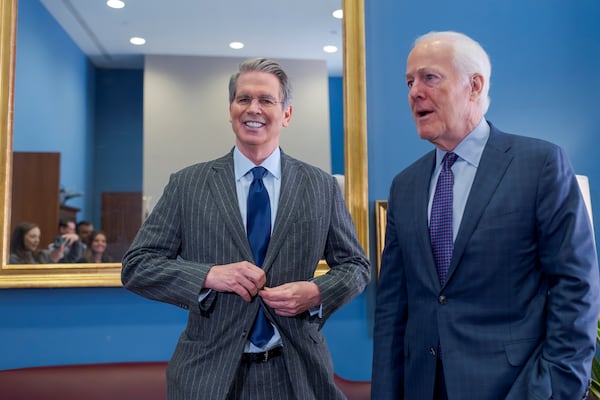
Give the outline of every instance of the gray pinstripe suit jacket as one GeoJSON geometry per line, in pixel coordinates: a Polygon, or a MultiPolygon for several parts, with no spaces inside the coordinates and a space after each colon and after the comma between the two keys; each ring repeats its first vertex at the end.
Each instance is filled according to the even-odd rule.
{"type": "Polygon", "coordinates": [[[225,399],[233,379],[258,308],[262,306],[281,334],[284,347],[283,355],[297,399],[338,399],[344,397],[334,386],[332,362],[320,328],[332,313],[362,291],[370,279],[370,265],[356,237],[354,226],[334,177],[316,168],[281,153],[282,175],[280,200],[272,236],[263,266],[267,276],[267,286],[274,287],[284,283],[310,280],[320,259],[325,258],[331,268],[328,273],[315,279],[322,297],[323,318],[311,317],[306,312],[293,318],[277,316],[257,298],[249,304],[236,294],[213,292],[199,306],[198,297],[206,276],[212,265],[253,260],[237,201],[232,152],[221,158],[188,167],[172,175],[159,202],[144,223],[123,260],[122,280],[125,287],[147,298],[173,304],[189,310],[188,323],[178,342],[167,372],[169,399],[225,399]]]}

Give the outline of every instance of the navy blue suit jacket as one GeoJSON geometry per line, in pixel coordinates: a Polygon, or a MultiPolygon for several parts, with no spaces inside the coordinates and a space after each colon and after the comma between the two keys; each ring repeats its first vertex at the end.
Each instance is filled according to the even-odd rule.
{"type": "Polygon", "coordinates": [[[583,397],[589,381],[595,341],[598,312],[598,263],[591,224],[572,168],[564,152],[557,146],[541,140],[506,134],[492,127],[472,186],[456,239],[447,282],[440,286],[430,246],[427,210],[430,180],[434,169],[435,151],[430,152],[396,176],[391,188],[387,212],[386,236],[380,276],[377,286],[372,392],[374,400],[389,399],[432,400],[438,342],[441,346],[449,400],[579,399],[583,397]]]}

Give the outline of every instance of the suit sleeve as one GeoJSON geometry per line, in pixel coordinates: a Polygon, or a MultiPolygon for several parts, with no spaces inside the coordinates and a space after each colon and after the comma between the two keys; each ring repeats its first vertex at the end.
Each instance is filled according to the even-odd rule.
{"type": "MultiPolygon", "coordinates": [[[[143,224],[123,259],[122,278],[123,285],[128,289],[150,299],[168,303],[187,309],[199,307],[199,294],[209,269],[213,265],[205,265],[186,261],[177,256],[182,243],[181,232],[181,225],[182,221],[180,201],[180,188],[177,174],[171,176],[162,196],[153,210],[143,224]]],[[[203,303],[210,302],[210,296],[203,303]]]]}
{"type": "Polygon", "coordinates": [[[338,185],[333,176],[329,176],[330,179],[327,186],[330,191],[332,200],[330,204],[331,214],[327,237],[324,250],[324,257],[331,269],[324,275],[313,280],[318,286],[320,291],[323,309],[323,323],[338,309],[363,291],[370,279],[370,264],[357,238],[355,226],[347,208],[338,185]]]}
{"type": "Polygon", "coordinates": [[[599,309],[598,288],[599,284],[597,255],[590,220],[574,174],[567,158],[559,147],[546,160],[538,190],[537,222],[539,241],[539,258],[540,266],[549,278],[546,335],[541,356],[530,380],[530,392],[535,392],[542,386],[547,386],[539,392],[547,392],[549,383],[553,399],[582,399],[590,380],[590,368],[595,349],[595,341],[599,309]]]}

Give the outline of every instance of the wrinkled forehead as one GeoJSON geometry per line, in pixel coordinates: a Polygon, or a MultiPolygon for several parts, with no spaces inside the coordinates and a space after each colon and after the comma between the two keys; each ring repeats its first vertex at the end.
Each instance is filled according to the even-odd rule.
{"type": "Polygon", "coordinates": [[[421,70],[431,68],[447,68],[453,65],[453,49],[448,41],[440,39],[424,40],[416,44],[409,54],[407,59],[406,70],[406,74],[413,74],[421,70]]]}

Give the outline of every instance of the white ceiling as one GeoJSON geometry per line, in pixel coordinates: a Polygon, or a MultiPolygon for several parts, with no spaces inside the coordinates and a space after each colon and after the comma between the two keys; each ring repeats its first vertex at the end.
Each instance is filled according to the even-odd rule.
{"type": "Polygon", "coordinates": [[[106,6],[106,0],[39,0],[96,66],[108,68],[125,68],[142,67],[144,54],[161,55],[196,55],[242,57],[262,56],[277,59],[322,59],[326,61],[331,76],[342,76],[342,21],[331,16],[334,10],[341,8],[341,0],[132,0],[124,0],[126,6],[121,9],[113,9],[106,6]],[[146,38],[146,44],[142,46],[130,45],[129,40],[133,35],[146,38]],[[242,50],[231,50],[228,45],[232,40],[246,43],[242,50]],[[328,54],[321,49],[325,44],[338,46],[338,53],[328,54]]]}

